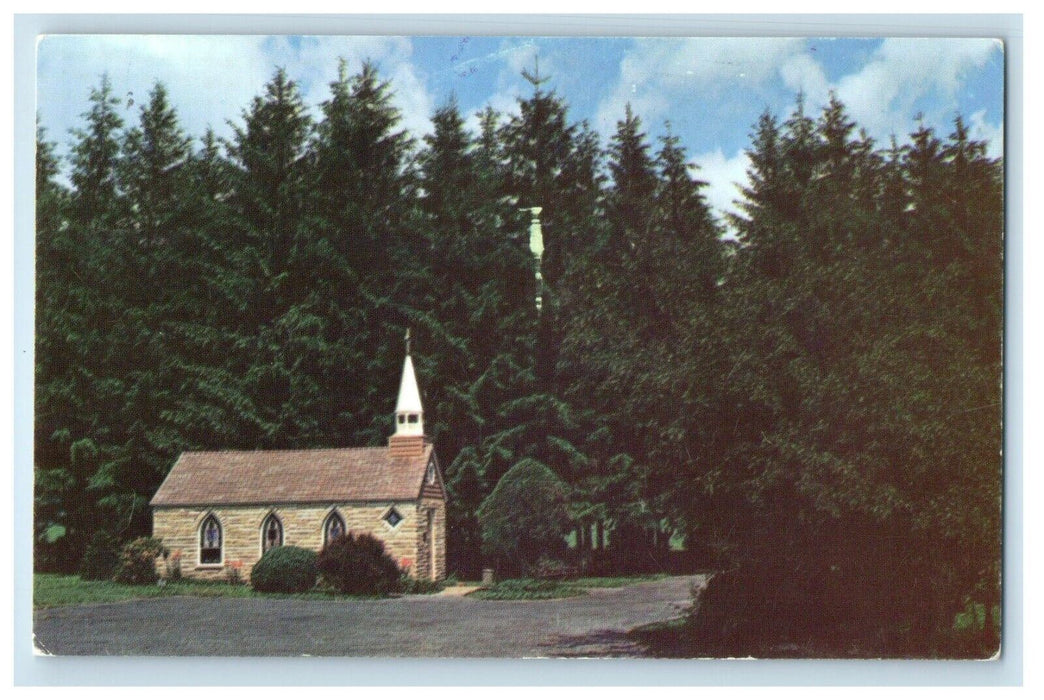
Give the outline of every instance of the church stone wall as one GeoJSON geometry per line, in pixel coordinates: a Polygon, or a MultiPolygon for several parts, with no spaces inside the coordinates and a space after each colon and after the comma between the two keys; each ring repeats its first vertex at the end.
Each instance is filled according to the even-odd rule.
{"type": "MultiPolygon", "coordinates": [[[[261,524],[273,512],[283,524],[283,543],[319,551],[322,547],[322,528],[327,517],[335,508],[345,521],[348,530],[357,534],[368,533],[382,540],[389,554],[400,566],[419,578],[430,578],[429,544],[425,541],[428,508],[435,509],[435,567],[437,579],[445,577],[445,505],[443,501],[426,500],[421,502],[380,502],[341,504],[262,506],[226,506],[211,508],[155,507],[153,515],[153,535],[161,539],[173,556],[179,557],[182,576],[187,578],[225,580],[231,568],[237,570],[241,579],[248,582],[251,568],[261,558],[261,524]],[[202,565],[198,562],[199,527],[207,514],[214,514],[221,524],[223,537],[223,564],[202,565]],[[403,519],[395,528],[390,527],[383,519],[393,504],[403,519]]],[[[165,575],[166,564],[161,564],[161,575],[165,575]]]]}
{"type": "Polygon", "coordinates": [[[411,571],[411,575],[417,578],[433,578],[437,580],[445,578],[447,574],[446,563],[446,511],[445,504],[442,500],[430,499],[423,499],[417,507],[418,545],[417,564],[411,571]],[[432,512],[432,527],[434,536],[433,543],[428,536],[428,512],[432,512]],[[432,553],[434,557],[434,566],[432,566],[432,553]]]}

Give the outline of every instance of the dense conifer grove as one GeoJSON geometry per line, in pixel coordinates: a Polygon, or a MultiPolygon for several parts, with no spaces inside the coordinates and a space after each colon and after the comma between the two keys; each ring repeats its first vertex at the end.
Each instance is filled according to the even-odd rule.
{"type": "Polygon", "coordinates": [[[482,565],[479,508],[508,470],[523,461],[546,466],[567,486],[574,544],[630,553],[599,565],[627,569],[681,541],[723,572],[704,601],[701,633],[721,643],[708,653],[732,653],[749,637],[873,654],[990,654],[997,649],[995,610],[1000,601],[1001,528],[1003,168],[957,117],[948,135],[921,127],[901,145],[873,143],[835,100],[812,110],[799,96],[790,115],[765,114],[751,129],[749,183],[737,196],[741,213],[722,222],[708,209],[702,183],[675,135],[651,141],[629,107],[603,150],[598,133],[571,119],[565,101],[535,75],[516,116],[483,110],[474,134],[452,99],[433,114],[434,131],[420,139],[406,132],[375,65],[344,66],[314,113],[282,69],[242,112],[229,139],[185,133],[161,83],[139,110],[127,111],[107,77],[94,89],[64,165],[45,132],[38,132],[35,443],[35,568],[75,573],[94,533],[105,530],[122,542],[150,533],[149,500],[181,450],[382,445],[388,437],[408,327],[431,439],[437,447],[449,490],[449,569],[471,579],[482,565]],[[543,311],[537,313],[526,207],[543,207],[543,311]],[[974,647],[952,647],[955,619],[981,608],[988,618],[974,647]]]}

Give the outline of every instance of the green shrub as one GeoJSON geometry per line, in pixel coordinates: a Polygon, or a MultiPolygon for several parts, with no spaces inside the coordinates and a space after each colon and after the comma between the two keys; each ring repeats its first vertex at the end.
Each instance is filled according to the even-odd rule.
{"type": "Polygon", "coordinates": [[[80,566],[79,573],[81,580],[111,580],[120,562],[119,548],[116,538],[107,531],[100,530],[95,532],[86,548],[80,566]]]}
{"type": "Polygon", "coordinates": [[[401,573],[394,560],[386,553],[383,542],[368,534],[353,535],[349,533],[331,540],[321,551],[318,558],[318,569],[325,582],[341,593],[367,595],[381,595],[401,590],[401,573]]]}
{"type": "Polygon", "coordinates": [[[510,579],[499,582],[490,587],[479,589],[468,596],[488,600],[541,600],[580,596],[587,594],[583,589],[571,584],[548,580],[524,579],[510,579]]]}
{"type": "Polygon", "coordinates": [[[150,537],[140,537],[124,545],[120,553],[118,566],[114,578],[118,583],[137,584],[153,584],[160,578],[156,569],[156,559],[160,557],[166,557],[168,552],[159,539],[150,537]]]}
{"type": "Polygon", "coordinates": [[[442,591],[445,587],[445,582],[428,579],[419,579],[404,575],[400,578],[399,591],[408,594],[433,594],[442,591]]]}
{"type": "Polygon", "coordinates": [[[532,575],[542,558],[563,560],[566,554],[565,536],[569,526],[566,485],[549,467],[533,459],[524,459],[511,468],[500,480],[494,489],[481,505],[478,512],[482,533],[484,554],[499,572],[509,575],[515,574],[532,575]]]}
{"type": "Polygon", "coordinates": [[[317,577],[317,556],[313,551],[296,546],[281,546],[270,548],[254,566],[251,572],[251,586],[258,592],[301,593],[311,590],[315,585],[317,577]]]}
{"type": "Polygon", "coordinates": [[[577,567],[569,564],[559,559],[545,556],[541,556],[531,568],[533,578],[558,580],[573,579],[577,578],[577,567]]]}
{"type": "Polygon", "coordinates": [[[165,577],[168,582],[175,583],[181,581],[183,578],[181,567],[181,553],[179,549],[173,553],[166,561],[166,575],[165,577]]]}

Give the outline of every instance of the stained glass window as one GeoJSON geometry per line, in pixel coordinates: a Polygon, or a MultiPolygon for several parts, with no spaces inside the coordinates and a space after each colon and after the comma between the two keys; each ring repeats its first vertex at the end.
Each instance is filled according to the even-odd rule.
{"type": "Polygon", "coordinates": [[[220,564],[222,560],[222,531],[220,523],[212,513],[203,522],[200,529],[200,564],[220,564]]]}
{"type": "Polygon", "coordinates": [[[324,529],[324,544],[332,540],[345,534],[346,529],[344,521],[342,517],[337,512],[333,512],[328,517],[324,529]]]}
{"type": "Polygon", "coordinates": [[[262,526],[262,552],[266,552],[273,547],[281,546],[283,543],[283,531],[281,522],[274,514],[270,514],[265,520],[262,526]]]}

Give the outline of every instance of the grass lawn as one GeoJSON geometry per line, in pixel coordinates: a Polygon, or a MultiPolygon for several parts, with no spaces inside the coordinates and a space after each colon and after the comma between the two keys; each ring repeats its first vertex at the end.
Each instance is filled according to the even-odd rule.
{"type": "Polygon", "coordinates": [[[667,573],[654,575],[599,577],[588,577],[563,581],[530,579],[509,579],[498,582],[490,587],[482,588],[469,594],[469,597],[490,600],[539,600],[572,597],[586,594],[586,589],[597,588],[614,588],[641,582],[658,580],[668,577],[667,573]]]}
{"type": "MultiPolygon", "coordinates": [[[[253,598],[289,598],[319,600],[359,598],[323,591],[315,591],[299,594],[282,594],[258,593],[246,585],[231,585],[220,582],[195,582],[186,580],[162,585],[129,585],[106,581],[82,581],[78,575],[34,574],[33,604],[35,609],[72,605],[116,602],[134,599],[177,596],[253,598]]],[[[616,587],[664,578],[665,574],[638,576],[590,577],[567,581],[549,581],[529,579],[510,579],[471,593],[472,597],[491,600],[528,600],[563,598],[586,594],[584,589],[616,587]]],[[[407,592],[431,593],[434,589],[407,592]]]]}
{"type": "Polygon", "coordinates": [[[669,577],[669,574],[650,574],[646,575],[619,576],[607,577],[585,577],[569,581],[566,583],[582,588],[614,588],[643,582],[660,580],[669,577]]]}
{"type": "Polygon", "coordinates": [[[34,574],[33,604],[35,609],[40,609],[71,605],[117,602],[134,599],[176,596],[252,598],[290,598],[310,600],[331,600],[373,596],[349,596],[323,591],[314,591],[298,594],[257,593],[247,585],[232,585],[220,582],[193,582],[185,580],[164,585],[129,585],[106,581],[84,581],[74,575],[34,574]]]}
{"type": "Polygon", "coordinates": [[[509,579],[495,583],[490,587],[478,589],[467,596],[486,600],[543,600],[578,596],[586,594],[585,590],[570,582],[532,579],[509,579]]]}

